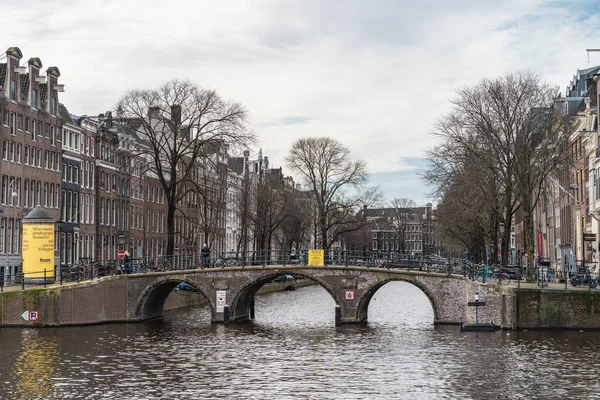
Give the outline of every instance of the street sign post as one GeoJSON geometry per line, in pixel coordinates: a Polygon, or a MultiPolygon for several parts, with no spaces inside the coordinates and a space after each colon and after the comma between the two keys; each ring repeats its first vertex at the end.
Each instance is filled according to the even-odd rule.
{"type": "Polygon", "coordinates": [[[21,315],[24,320],[29,321],[38,321],[39,317],[39,312],[36,310],[30,310],[23,312],[21,315]]]}

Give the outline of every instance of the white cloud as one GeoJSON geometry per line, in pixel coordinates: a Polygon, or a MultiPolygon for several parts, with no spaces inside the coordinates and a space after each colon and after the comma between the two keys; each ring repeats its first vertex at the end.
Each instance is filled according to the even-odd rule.
{"type": "MultiPolygon", "coordinates": [[[[45,66],[58,65],[67,91],[61,99],[73,113],[95,114],[109,110],[124,91],[136,87],[154,87],[171,77],[182,77],[215,89],[225,97],[242,102],[250,111],[252,128],[259,135],[263,149],[273,165],[281,165],[293,140],[305,136],[333,136],[351,148],[353,155],[368,160],[371,171],[380,173],[406,170],[405,157],[421,157],[435,139],[428,134],[437,118],[449,109],[448,100],[458,86],[475,84],[479,79],[522,69],[534,70],[563,89],[577,69],[587,67],[585,48],[598,46],[599,20],[594,1],[570,1],[568,7],[554,1],[533,0],[503,1],[436,0],[425,4],[403,1],[326,1],[320,2],[263,0],[259,1],[112,1],[105,2],[83,1],[42,3],[35,1],[10,2],[3,6],[3,46],[19,46],[26,57],[40,57],[45,66]]],[[[406,196],[389,181],[389,198],[406,196]]],[[[593,55],[590,61],[600,64],[600,55],[593,55]]]]}

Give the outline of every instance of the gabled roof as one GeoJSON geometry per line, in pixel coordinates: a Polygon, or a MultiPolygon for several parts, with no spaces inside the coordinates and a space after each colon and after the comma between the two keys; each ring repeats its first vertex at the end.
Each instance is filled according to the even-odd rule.
{"type": "Polygon", "coordinates": [[[27,74],[21,74],[20,76],[20,80],[21,96],[26,99],[28,98],[29,88],[29,75],[27,74]]]}
{"type": "Polygon", "coordinates": [[[59,116],[61,120],[65,123],[75,124],[68,110],[64,104],[60,103],[59,104],[59,116]]]}

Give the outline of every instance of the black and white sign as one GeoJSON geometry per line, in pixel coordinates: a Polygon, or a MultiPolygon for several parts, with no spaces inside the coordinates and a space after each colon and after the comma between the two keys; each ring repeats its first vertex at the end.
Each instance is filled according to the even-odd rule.
{"type": "Polygon", "coordinates": [[[27,321],[38,321],[39,317],[39,312],[36,310],[28,310],[30,311],[26,311],[21,314],[22,318],[27,321]]]}
{"type": "Polygon", "coordinates": [[[354,290],[345,290],[345,300],[349,301],[353,301],[355,298],[355,294],[354,290]]]}
{"type": "Polygon", "coordinates": [[[217,290],[216,293],[216,311],[218,312],[222,312],[224,311],[224,307],[226,304],[226,291],[224,290],[217,290]]]}

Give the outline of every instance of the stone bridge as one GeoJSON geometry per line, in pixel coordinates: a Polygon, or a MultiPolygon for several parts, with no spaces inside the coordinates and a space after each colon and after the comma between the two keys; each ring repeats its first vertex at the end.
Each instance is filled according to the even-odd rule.
{"type": "MultiPolygon", "coordinates": [[[[377,290],[388,282],[397,281],[408,282],[420,288],[430,301],[434,314],[434,323],[443,324],[473,323],[475,319],[475,310],[467,305],[477,290],[487,303],[487,307],[479,308],[480,321],[493,322],[504,328],[512,328],[513,299],[511,289],[474,282],[461,276],[412,270],[348,266],[325,266],[313,267],[302,265],[287,266],[252,266],[211,269],[200,269],[103,277],[92,281],[21,291],[10,291],[0,294],[0,326],[21,325],[57,326],[117,322],[130,322],[162,318],[166,299],[180,282],[184,282],[192,286],[206,299],[212,310],[212,322],[234,322],[251,321],[254,317],[254,296],[261,287],[275,278],[287,274],[310,280],[324,288],[331,296],[335,303],[335,324],[361,323],[367,321],[369,303],[377,290]],[[35,310],[39,312],[39,320],[25,322],[21,315],[25,310],[35,310]]],[[[398,304],[398,312],[402,313],[402,305],[398,304]]]]}

